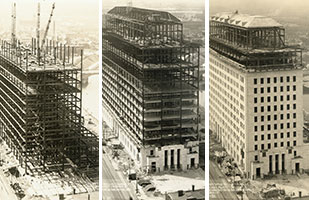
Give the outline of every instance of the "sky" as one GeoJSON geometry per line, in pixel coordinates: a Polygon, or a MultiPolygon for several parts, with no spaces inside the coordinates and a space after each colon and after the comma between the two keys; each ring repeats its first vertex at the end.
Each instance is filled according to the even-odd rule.
{"type": "Polygon", "coordinates": [[[295,16],[299,17],[299,16],[307,18],[309,9],[309,0],[258,0],[254,1],[250,0],[210,0],[210,15],[219,12],[230,11],[234,11],[238,10],[240,13],[257,14],[265,15],[270,16],[291,17],[295,16]]]}
{"type": "Polygon", "coordinates": [[[56,22],[59,21],[63,22],[65,20],[75,21],[83,23],[92,24],[92,23],[97,27],[99,23],[99,0],[1,0],[0,5],[0,12],[1,26],[6,26],[10,27],[11,23],[12,3],[16,1],[16,13],[17,23],[20,23],[20,21],[35,20],[36,22],[37,6],[37,2],[40,2],[41,8],[41,26],[46,26],[51,10],[53,1],[55,4],[55,8],[53,18],[56,22]]]}

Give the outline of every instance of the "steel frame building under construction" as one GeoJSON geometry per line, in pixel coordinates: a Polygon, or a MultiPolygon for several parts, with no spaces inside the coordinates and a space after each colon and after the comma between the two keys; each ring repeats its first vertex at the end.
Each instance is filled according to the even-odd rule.
{"type": "MultiPolygon", "coordinates": [[[[74,65],[74,57],[77,53],[75,49],[67,47],[51,41],[46,41],[44,46],[41,50],[36,39],[32,39],[32,44],[24,45],[17,41],[13,45],[6,41],[1,41],[0,54],[0,134],[2,139],[4,139],[18,160],[21,166],[25,169],[26,173],[37,173],[58,170],[64,170],[66,166],[75,167],[81,169],[88,167],[98,167],[98,138],[83,126],[83,122],[81,102],[82,100],[82,60],[80,66],[74,65]]],[[[81,59],[84,56],[81,49],[81,59]]]]}
{"type": "Polygon", "coordinates": [[[102,116],[112,128],[127,151],[138,164],[149,172],[156,172],[166,170],[184,170],[197,167],[199,162],[198,157],[198,151],[199,85],[199,45],[183,41],[183,25],[179,19],[167,12],[129,7],[115,7],[106,14],[103,30],[103,106],[105,112],[102,116]]]}

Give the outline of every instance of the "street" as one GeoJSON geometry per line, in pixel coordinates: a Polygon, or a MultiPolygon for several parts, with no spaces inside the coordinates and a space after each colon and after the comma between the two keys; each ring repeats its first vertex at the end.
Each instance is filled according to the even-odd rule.
{"type": "Polygon", "coordinates": [[[110,159],[107,155],[108,154],[103,154],[103,173],[103,187],[102,192],[103,200],[129,200],[130,196],[135,197],[129,192],[131,192],[123,176],[120,171],[116,171],[116,170],[113,166],[110,159]]]}
{"type": "Polygon", "coordinates": [[[224,174],[220,171],[219,167],[211,160],[209,162],[209,187],[210,195],[209,199],[216,200],[238,200],[238,198],[235,192],[232,191],[231,184],[227,182],[227,181],[224,174]]]}

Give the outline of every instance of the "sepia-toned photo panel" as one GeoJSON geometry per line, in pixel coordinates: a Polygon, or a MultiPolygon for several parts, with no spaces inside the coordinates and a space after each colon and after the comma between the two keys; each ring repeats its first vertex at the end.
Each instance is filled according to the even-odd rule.
{"type": "Polygon", "coordinates": [[[0,124],[0,200],[16,200],[25,199],[32,200],[99,199],[99,104],[100,100],[99,53],[99,2],[95,0],[84,1],[80,0],[15,0],[0,1],[0,124]]]}
{"type": "Polygon", "coordinates": [[[309,180],[308,173],[309,165],[308,152],[309,148],[308,137],[309,104],[308,65],[309,60],[308,51],[308,23],[307,16],[309,9],[308,2],[299,0],[293,1],[281,0],[265,1],[234,0],[230,1],[220,0],[210,0],[209,33],[209,122],[210,128],[209,151],[209,185],[210,199],[309,199],[309,180]]]}
{"type": "Polygon", "coordinates": [[[193,199],[200,200],[205,199],[205,79],[205,2],[201,0],[196,1],[178,0],[153,1],[131,0],[103,0],[102,33],[102,112],[103,124],[102,189],[102,198],[108,200],[135,200],[139,199],[150,200],[178,200],[193,199]]]}

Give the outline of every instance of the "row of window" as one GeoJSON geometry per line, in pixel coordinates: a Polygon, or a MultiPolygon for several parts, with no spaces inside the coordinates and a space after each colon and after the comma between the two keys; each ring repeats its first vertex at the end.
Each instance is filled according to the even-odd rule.
{"type": "MultiPolygon", "coordinates": [[[[285,81],[283,76],[279,77],[281,78],[277,77],[273,77],[273,82],[271,83],[277,83],[277,81],[280,81],[281,83],[286,82],[290,82],[290,81],[292,77],[292,81],[295,82],[296,82],[296,76],[290,77],[291,76],[286,76],[286,77],[285,81]]],[[[265,78],[260,78],[259,80],[260,80],[259,84],[264,84],[264,79],[266,83],[267,81],[267,84],[270,84],[271,82],[271,78],[269,77],[265,78]]],[[[258,84],[258,79],[259,78],[254,78],[254,84],[258,84]]]]}
{"type": "MultiPolygon", "coordinates": [[[[267,108],[267,112],[271,112],[272,110],[271,108],[272,106],[270,105],[266,106],[260,106],[260,112],[264,112],[267,108]]],[[[290,110],[291,109],[291,105],[290,104],[286,104],[286,110],[290,110]]],[[[278,107],[277,105],[273,105],[273,109],[273,111],[278,111],[278,107]]],[[[284,110],[284,106],[282,103],[280,106],[280,111],[283,111],[284,110]]],[[[258,112],[258,108],[256,105],[254,108],[254,113],[257,113],[258,112]]],[[[296,104],[292,104],[292,109],[296,110],[294,109],[296,109],[296,104]]]]}
{"type": "MultiPolygon", "coordinates": [[[[271,140],[272,139],[271,135],[272,137],[272,134],[268,133],[270,134],[267,134],[267,139],[267,140],[271,140]]],[[[264,137],[265,135],[263,134],[261,135],[260,136],[260,140],[263,141],[264,141],[264,140],[266,137],[264,137]]],[[[278,139],[278,134],[276,133],[274,133],[273,136],[273,139],[278,139]]],[[[291,135],[290,132],[287,132],[286,134],[286,138],[290,138],[291,135]]],[[[254,141],[258,141],[259,139],[258,140],[258,135],[255,135],[254,137],[254,141]]],[[[282,132],[281,131],[280,136],[281,139],[284,138],[284,133],[282,132]]],[[[296,131],[293,132],[293,137],[294,137],[298,136],[296,135],[296,131]]]]}
{"type": "MultiPolygon", "coordinates": [[[[281,87],[274,86],[273,89],[273,91],[271,91],[271,87],[266,87],[267,94],[268,93],[275,92],[279,92],[280,89],[280,92],[284,92],[284,86],[279,86],[281,87]]],[[[291,88],[290,85],[287,85],[286,88],[286,92],[290,92],[291,88]]],[[[260,93],[263,94],[265,90],[264,89],[266,88],[262,87],[260,89],[260,93]]],[[[254,88],[254,94],[257,94],[258,92],[258,88],[254,88]]],[[[292,88],[293,91],[296,91],[296,85],[293,85],[292,88]]]]}
{"type": "MultiPolygon", "coordinates": [[[[273,129],[276,130],[278,129],[278,124],[273,124],[273,129]]],[[[267,131],[270,131],[271,130],[271,126],[269,123],[267,126],[267,131]]],[[[262,125],[260,127],[260,131],[264,131],[265,130],[264,127],[266,126],[262,125]]],[[[292,123],[286,123],[286,128],[291,128],[290,124],[292,124],[292,123]]],[[[281,123],[280,125],[280,129],[284,129],[284,123],[281,123]]],[[[258,130],[258,126],[254,126],[254,131],[257,132],[258,130]]],[[[296,122],[293,122],[293,127],[294,128],[296,128],[296,122]]]]}
{"type": "MultiPolygon", "coordinates": [[[[264,97],[260,97],[260,103],[264,103],[266,99],[267,104],[268,103],[271,102],[271,96],[266,97],[268,98],[264,97]]],[[[286,95],[286,101],[290,101],[291,100],[291,96],[292,96],[292,100],[296,100],[296,94],[292,95],[286,95]]],[[[273,96],[273,102],[277,102],[279,96],[273,96]]],[[[284,95],[280,95],[280,101],[284,101],[284,95]]],[[[254,97],[254,103],[258,103],[258,97],[254,97]]]]}
{"type": "MultiPolygon", "coordinates": [[[[254,157],[255,161],[258,161],[258,155],[255,155],[254,157]]],[[[292,149],[288,149],[288,154],[292,154],[292,149]]],[[[266,157],[266,152],[263,152],[262,155],[262,157],[266,157]]],[[[296,158],[297,154],[297,152],[295,149],[294,151],[294,155],[296,158]]],[[[283,153],[282,156],[282,160],[284,156],[284,155],[283,153]]]]}
{"type": "MultiPolygon", "coordinates": [[[[278,145],[280,144],[280,148],[281,147],[284,147],[284,142],[277,143],[276,141],[273,145],[273,148],[275,148],[279,147],[278,145]]],[[[260,150],[264,150],[265,148],[265,144],[261,144],[260,149],[260,150]]],[[[268,143],[267,145],[267,149],[271,149],[271,143],[268,143]]],[[[287,142],[286,146],[289,147],[291,146],[290,141],[287,141],[287,142]]],[[[255,145],[254,148],[255,151],[259,150],[258,147],[258,145],[255,145]]],[[[293,146],[296,146],[297,145],[296,141],[293,141],[293,146]]]]}
{"type": "MultiPolygon", "coordinates": [[[[284,114],[279,114],[281,115],[274,114],[273,116],[273,120],[277,120],[280,115],[280,120],[284,120],[285,118],[284,119],[284,114]]],[[[292,114],[288,113],[286,115],[286,119],[291,119],[289,118],[293,117],[293,119],[296,119],[296,113],[292,113],[293,116],[290,115],[292,114]]],[[[266,116],[260,116],[261,120],[260,118],[260,121],[263,122],[266,120],[266,116]]],[[[267,121],[271,121],[272,120],[272,116],[271,115],[267,115],[267,121]]],[[[258,116],[254,116],[254,122],[258,122],[258,116]]]]}

